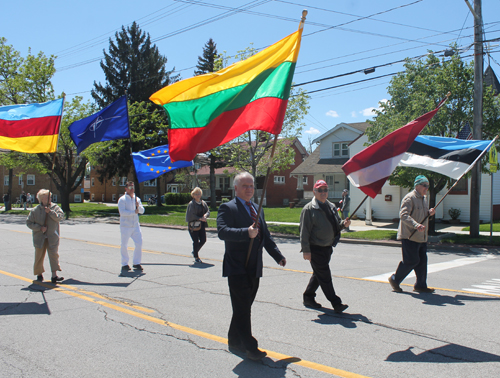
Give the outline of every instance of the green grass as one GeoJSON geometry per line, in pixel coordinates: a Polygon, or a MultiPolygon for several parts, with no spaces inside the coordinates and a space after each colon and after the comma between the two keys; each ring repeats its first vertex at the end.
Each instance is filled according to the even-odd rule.
{"type": "Polygon", "coordinates": [[[389,230],[368,230],[370,231],[347,232],[342,232],[342,238],[351,239],[376,240],[396,240],[397,235],[397,231],[389,230]]]}
{"type": "MultiPolygon", "coordinates": [[[[481,231],[488,232],[490,231],[490,223],[485,223],[487,224],[480,224],[479,230],[481,231]]],[[[500,222],[493,222],[493,232],[500,232],[500,222]]],[[[461,230],[466,231],[470,231],[470,227],[465,227],[461,230]]]]}
{"type": "Polygon", "coordinates": [[[472,238],[468,235],[457,234],[454,238],[441,239],[441,243],[455,244],[462,245],[489,245],[500,246],[500,236],[492,236],[492,243],[490,243],[490,236],[480,236],[477,238],[472,238]]]}

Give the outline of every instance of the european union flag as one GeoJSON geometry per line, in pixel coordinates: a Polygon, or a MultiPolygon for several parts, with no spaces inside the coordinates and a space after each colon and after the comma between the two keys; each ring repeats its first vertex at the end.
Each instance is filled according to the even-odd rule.
{"type": "Polygon", "coordinates": [[[170,158],[168,145],[163,145],[147,150],[141,151],[136,153],[132,153],[133,160],[138,180],[140,182],[146,181],[154,179],[167,172],[180,168],[189,167],[193,165],[193,161],[179,161],[171,162],[170,158]]]}
{"type": "Polygon", "coordinates": [[[98,142],[129,138],[130,137],[128,113],[127,102],[126,96],[123,96],[100,111],[90,116],[74,122],[69,127],[70,135],[76,146],[78,154],[85,150],[90,145],[98,142]]]}

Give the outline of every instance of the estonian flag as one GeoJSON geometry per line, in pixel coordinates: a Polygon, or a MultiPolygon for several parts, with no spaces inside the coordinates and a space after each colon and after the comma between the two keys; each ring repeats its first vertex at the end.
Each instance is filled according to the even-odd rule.
{"type": "Polygon", "coordinates": [[[400,166],[418,168],[429,170],[448,176],[456,180],[462,175],[483,151],[487,148],[491,141],[483,140],[464,140],[452,138],[433,136],[417,136],[415,140],[402,159],[399,164],[400,166]]]}

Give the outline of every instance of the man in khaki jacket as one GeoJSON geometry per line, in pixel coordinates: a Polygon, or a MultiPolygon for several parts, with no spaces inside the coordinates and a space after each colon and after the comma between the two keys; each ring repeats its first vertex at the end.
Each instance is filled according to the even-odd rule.
{"type": "Polygon", "coordinates": [[[64,213],[57,204],[51,202],[51,194],[49,190],[45,189],[41,189],[37,194],[37,198],[40,204],[31,211],[26,221],[27,226],[32,230],[33,238],[33,242],[35,249],[34,276],[36,275],[38,281],[43,281],[43,277],[42,273],[44,272],[43,261],[47,251],[52,273],[51,283],[57,283],[65,278],[57,276],[57,271],[61,271],[59,260],[58,250],[60,235],[59,223],[64,217],[64,213]]]}
{"type": "Polygon", "coordinates": [[[435,209],[429,209],[427,201],[425,197],[428,191],[429,185],[428,179],[423,174],[416,177],[414,184],[414,190],[406,195],[402,201],[400,211],[400,222],[398,230],[397,239],[402,241],[402,259],[395,273],[388,278],[389,282],[394,292],[402,292],[400,284],[413,269],[415,271],[416,281],[414,288],[414,292],[433,293],[434,289],[428,288],[426,283],[427,275],[427,248],[428,226],[428,216],[433,216],[435,213],[435,209]]]}

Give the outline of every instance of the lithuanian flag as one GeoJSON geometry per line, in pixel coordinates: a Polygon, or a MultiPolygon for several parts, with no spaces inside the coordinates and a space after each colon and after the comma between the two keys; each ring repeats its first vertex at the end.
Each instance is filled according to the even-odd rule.
{"type": "Polygon", "coordinates": [[[301,42],[302,26],[298,31],[245,60],[239,62],[217,72],[196,76],[170,85],[153,94],[149,99],[157,104],[163,105],[169,116],[171,125],[168,134],[170,149],[171,161],[181,160],[190,161],[199,153],[207,151],[230,141],[250,130],[259,130],[278,135],[281,130],[287,106],[293,76],[301,42]]]}
{"type": "Polygon", "coordinates": [[[0,148],[9,150],[13,150],[26,153],[50,153],[56,151],[63,108],[63,98],[58,100],[41,103],[18,105],[0,106],[0,148]]]}

